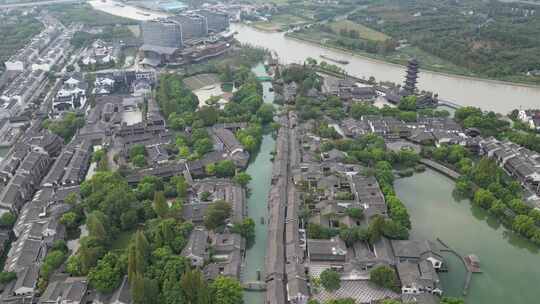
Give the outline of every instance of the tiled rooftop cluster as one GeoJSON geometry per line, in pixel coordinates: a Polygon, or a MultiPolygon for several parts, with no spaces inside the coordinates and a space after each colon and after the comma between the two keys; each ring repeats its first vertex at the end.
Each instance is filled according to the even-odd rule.
{"type": "Polygon", "coordinates": [[[540,208],[540,154],[510,142],[502,142],[494,138],[480,140],[480,153],[487,157],[495,160],[499,166],[505,170],[510,175],[518,180],[524,188],[527,200],[525,201],[535,208],[540,208]]]}
{"type": "Polygon", "coordinates": [[[184,219],[193,223],[196,227],[191,234],[188,243],[181,254],[189,258],[193,266],[202,268],[207,279],[212,279],[220,275],[230,276],[239,279],[241,274],[241,265],[245,250],[245,240],[239,235],[230,231],[232,224],[242,222],[246,213],[246,194],[243,188],[227,179],[205,179],[194,182],[189,192],[189,201],[185,203],[182,210],[184,219]],[[225,230],[221,232],[208,232],[204,226],[204,217],[206,209],[217,201],[224,201],[230,204],[232,212],[225,230]],[[213,253],[212,262],[209,261],[210,251],[213,253]]]}
{"type": "MultiPolygon", "coordinates": [[[[289,209],[302,203],[310,210],[309,222],[332,230],[343,226],[353,227],[358,226],[367,228],[373,216],[377,215],[387,217],[387,207],[384,196],[375,177],[363,175],[367,169],[359,165],[345,163],[347,157],[346,153],[334,149],[323,153],[319,152],[323,140],[311,132],[313,126],[308,122],[294,127],[287,133],[291,151],[287,152],[294,161],[290,162],[292,190],[293,194],[284,199],[282,190],[278,200],[288,202],[285,233],[297,246],[286,247],[285,268],[298,270],[293,274],[285,274],[287,278],[286,289],[288,293],[287,298],[290,303],[305,303],[307,298],[312,297],[322,302],[332,299],[347,297],[352,297],[360,303],[368,303],[388,298],[401,298],[410,294],[419,295],[431,299],[434,293],[440,293],[440,284],[437,272],[442,266],[443,258],[434,243],[422,240],[410,240],[396,241],[383,237],[372,245],[360,240],[349,247],[337,236],[330,239],[306,239],[306,232],[299,228],[298,222],[293,222],[289,231],[289,209]],[[315,293],[308,288],[307,277],[318,277],[323,270],[330,268],[340,271],[342,286],[335,292],[322,291],[315,293]],[[369,270],[381,265],[392,267],[398,275],[401,293],[378,287],[369,281],[369,270]],[[363,210],[363,218],[353,218],[346,211],[351,208],[357,208],[363,210]]],[[[362,125],[362,132],[344,131],[351,136],[359,136],[369,133],[377,133],[388,138],[388,133],[400,126],[408,127],[396,120],[377,117],[367,117],[361,121],[345,120],[343,129],[354,124],[362,125]]],[[[455,125],[443,120],[426,120],[415,126],[430,132],[437,129],[446,129],[449,133],[461,131],[455,125]]],[[[280,150],[278,136],[278,156],[280,150]]]]}
{"type": "MultiPolygon", "coordinates": [[[[14,240],[8,253],[4,270],[17,273],[17,279],[6,285],[1,296],[2,303],[20,303],[25,299],[32,299],[36,290],[40,264],[55,240],[65,239],[65,228],[59,222],[60,216],[72,207],[64,201],[73,192],[77,198],[79,190],[78,186],[86,173],[89,161],[90,148],[88,144],[75,138],[70,145],[63,148],[63,140],[57,136],[45,130],[41,130],[41,121],[33,121],[31,126],[26,130],[22,137],[3,160],[0,164],[0,173],[2,184],[0,209],[2,213],[9,212],[17,215],[17,220],[13,228],[14,240]]],[[[66,297],[72,297],[73,293],[67,292],[66,297]]]]}

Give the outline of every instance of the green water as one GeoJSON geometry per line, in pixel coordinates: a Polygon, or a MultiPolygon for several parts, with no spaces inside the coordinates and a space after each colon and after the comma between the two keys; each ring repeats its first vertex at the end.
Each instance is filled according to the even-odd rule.
{"type": "MultiPolygon", "coordinates": [[[[260,218],[267,218],[267,196],[270,189],[272,165],[270,152],[274,150],[275,142],[271,135],[265,135],[261,145],[261,149],[253,163],[247,168],[247,173],[251,175],[252,179],[249,185],[252,193],[248,199],[248,216],[252,218],[256,222],[255,232],[256,236],[255,243],[247,252],[245,262],[245,266],[242,277],[244,281],[257,281],[257,271],[261,271],[261,279],[264,280],[264,265],[266,253],[267,239],[267,230],[266,223],[262,224],[260,218]]],[[[264,303],[264,292],[245,292],[245,304],[260,303],[264,303]]]]}
{"type": "Polygon", "coordinates": [[[0,160],[1,160],[8,154],[10,147],[0,147],[0,160]]]}
{"type": "MultiPolygon", "coordinates": [[[[264,273],[267,239],[267,231],[266,222],[261,224],[261,218],[267,219],[267,197],[271,186],[272,157],[270,153],[275,150],[275,141],[270,133],[263,136],[260,150],[253,161],[249,166],[246,171],[252,178],[249,187],[251,193],[248,199],[248,216],[252,218],[256,223],[255,232],[255,242],[253,246],[247,250],[242,277],[242,281],[258,281],[257,272],[260,271],[260,279],[264,281],[264,273]]],[[[244,296],[245,304],[264,304],[265,292],[251,292],[245,291],[244,296]]],[[[274,93],[270,92],[271,82],[263,82],[263,98],[266,103],[272,103],[274,99],[274,93]]],[[[266,76],[267,74],[263,64],[259,64],[251,70],[258,76],[266,76]]]]}
{"type": "MultiPolygon", "coordinates": [[[[413,225],[411,238],[428,239],[434,240],[438,237],[462,255],[474,253],[479,256],[483,273],[474,275],[466,300],[467,304],[525,304],[540,303],[540,259],[539,248],[505,228],[483,210],[472,206],[468,200],[457,201],[452,197],[453,181],[431,170],[407,178],[395,181],[395,190],[409,211],[413,225]]],[[[441,276],[444,292],[450,296],[461,296],[465,275],[465,271],[462,264],[457,258],[450,256],[448,260],[450,272],[441,276]]]]}

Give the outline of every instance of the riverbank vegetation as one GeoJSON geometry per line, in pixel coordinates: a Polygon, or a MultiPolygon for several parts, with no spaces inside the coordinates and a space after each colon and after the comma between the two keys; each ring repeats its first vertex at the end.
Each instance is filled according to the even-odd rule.
{"type": "Polygon", "coordinates": [[[504,225],[540,246],[540,212],[526,204],[523,200],[522,188],[519,183],[509,176],[492,159],[484,158],[473,162],[473,156],[463,147],[455,145],[450,147],[428,148],[422,151],[423,156],[432,158],[463,174],[456,182],[454,191],[458,198],[468,198],[475,205],[486,210],[500,220],[504,225]]]}
{"type": "Polygon", "coordinates": [[[405,64],[411,58],[418,58],[424,68],[439,72],[517,82],[540,84],[540,59],[533,55],[540,51],[540,42],[532,38],[540,35],[540,17],[534,13],[537,9],[536,5],[516,2],[508,3],[497,1],[486,2],[477,0],[460,3],[450,3],[431,0],[413,1],[384,0],[376,2],[362,1],[361,6],[349,7],[349,1],[333,5],[339,7],[332,10],[326,10],[321,14],[311,14],[309,9],[301,8],[302,4],[290,4],[285,7],[300,17],[312,17],[310,27],[298,29],[288,35],[295,38],[330,47],[354,52],[361,55],[398,64],[405,64]],[[324,22],[316,22],[322,20],[314,16],[324,16],[324,22]],[[342,14],[340,9],[347,8],[342,14]]]}
{"type": "Polygon", "coordinates": [[[528,72],[540,69],[540,60],[533,55],[540,50],[540,41],[531,38],[540,35],[540,18],[532,12],[538,9],[533,4],[473,1],[463,3],[451,3],[428,0],[407,2],[392,0],[386,0],[370,4],[367,9],[357,11],[348,17],[349,19],[373,28],[391,36],[396,40],[415,46],[428,53],[468,70],[474,75],[507,80],[540,83],[540,76],[527,76],[528,72]]]}

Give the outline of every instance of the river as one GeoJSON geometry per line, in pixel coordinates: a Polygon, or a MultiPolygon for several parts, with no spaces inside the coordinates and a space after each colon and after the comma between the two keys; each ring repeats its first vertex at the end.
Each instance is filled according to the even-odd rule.
{"type": "MultiPolygon", "coordinates": [[[[449,100],[458,104],[476,106],[486,110],[491,110],[505,114],[516,108],[538,108],[540,104],[540,87],[515,84],[473,78],[469,78],[426,71],[421,71],[418,84],[420,89],[431,91],[439,94],[442,99],[449,100]]],[[[404,79],[404,67],[359,56],[354,56],[348,53],[324,48],[320,46],[284,37],[284,33],[263,32],[242,24],[232,24],[231,29],[238,32],[237,38],[240,42],[267,48],[276,52],[283,63],[302,63],[308,56],[318,59],[321,54],[337,59],[348,60],[349,64],[342,67],[351,75],[367,78],[373,76],[378,80],[402,83],[404,79]]],[[[167,16],[165,13],[152,11],[118,3],[111,0],[102,1],[93,0],[89,2],[94,8],[114,15],[137,20],[149,20],[167,16]]]]}
{"type": "MultiPolygon", "coordinates": [[[[454,182],[446,177],[431,170],[407,178],[399,179],[394,183],[396,192],[408,209],[413,225],[411,232],[411,239],[429,239],[434,240],[438,237],[462,255],[473,253],[479,256],[483,273],[474,274],[466,302],[472,304],[504,304],[539,303],[538,279],[540,278],[540,255],[537,247],[499,224],[496,219],[480,208],[473,207],[468,200],[456,201],[452,196],[454,182]]],[[[440,276],[446,294],[452,296],[461,296],[465,273],[463,265],[459,259],[449,256],[449,273],[440,276]]]]}
{"type": "MultiPolygon", "coordinates": [[[[271,134],[265,134],[259,151],[254,160],[245,171],[253,178],[249,184],[250,194],[248,201],[248,216],[254,220],[256,224],[255,231],[255,242],[253,246],[247,250],[242,276],[242,281],[258,281],[257,272],[260,271],[260,279],[264,279],[264,271],[267,241],[267,229],[266,225],[267,211],[267,199],[271,183],[272,162],[270,153],[275,150],[275,141],[271,134]],[[261,223],[261,218],[265,218],[265,223],[261,223]]],[[[246,292],[244,298],[246,304],[263,304],[265,299],[265,292],[246,292]]],[[[274,99],[274,93],[270,91],[271,86],[271,82],[263,82],[263,98],[266,103],[272,103],[274,99]]],[[[258,76],[267,76],[264,66],[260,64],[255,67],[251,70],[258,76]]]]}
{"type": "MultiPolygon", "coordinates": [[[[442,99],[449,100],[461,105],[472,105],[483,109],[496,111],[505,114],[516,108],[538,108],[540,104],[540,87],[525,86],[479,79],[468,78],[425,71],[421,71],[419,78],[419,88],[437,93],[442,99]]],[[[342,67],[349,73],[359,78],[374,76],[377,80],[403,83],[405,72],[404,67],[359,56],[353,56],[347,53],[323,48],[317,45],[299,41],[294,39],[286,38],[283,33],[262,32],[246,25],[238,24],[233,24],[231,29],[239,33],[235,36],[240,42],[267,48],[278,53],[279,58],[282,63],[301,63],[308,57],[312,57],[318,60],[321,54],[341,60],[349,60],[349,64],[342,67]]]]}

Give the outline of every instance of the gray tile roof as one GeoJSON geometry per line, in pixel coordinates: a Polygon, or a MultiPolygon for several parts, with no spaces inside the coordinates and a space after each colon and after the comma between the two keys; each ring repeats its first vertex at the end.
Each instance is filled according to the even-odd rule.
{"type": "Polygon", "coordinates": [[[346,280],[341,282],[341,285],[339,289],[333,292],[329,292],[323,289],[322,289],[320,293],[314,295],[313,297],[323,303],[335,299],[351,298],[355,299],[357,303],[370,303],[386,299],[398,299],[399,295],[391,290],[379,287],[376,285],[366,280],[346,280]]]}

